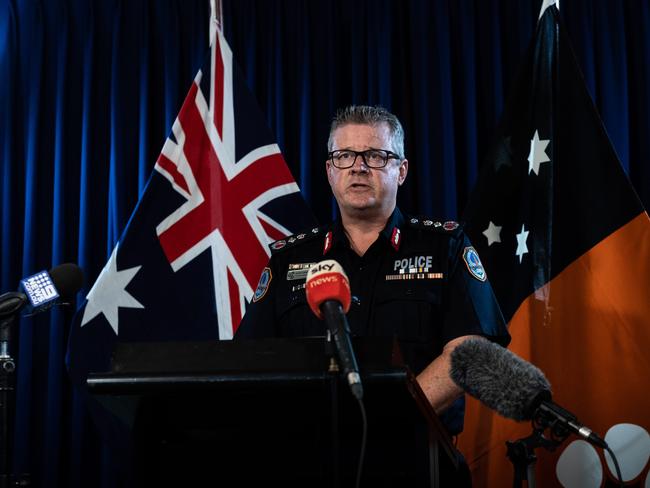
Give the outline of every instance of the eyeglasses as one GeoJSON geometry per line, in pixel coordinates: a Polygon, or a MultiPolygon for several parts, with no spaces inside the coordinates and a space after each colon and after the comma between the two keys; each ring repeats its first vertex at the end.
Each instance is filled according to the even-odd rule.
{"type": "Polygon", "coordinates": [[[343,169],[352,167],[355,163],[358,156],[361,156],[362,160],[367,167],[374,168],[381,168],[385,167],[389,159],[401,159],[400,156],[390,151],[379,149],[369,149],[364,151],[344,150],[336,150],[328,153],[328,157],[336,168],[343,169]]]}

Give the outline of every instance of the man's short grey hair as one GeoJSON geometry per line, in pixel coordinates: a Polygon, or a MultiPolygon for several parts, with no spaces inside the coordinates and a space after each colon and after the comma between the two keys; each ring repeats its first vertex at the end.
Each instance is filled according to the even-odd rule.
{"type": "MultiPolygon", "coordinates": [[[[332,121],[330,131],[328,142],[328,152],[332,151],[333,145],[333,134],[337,128],[350,124],[373,125],[378,125],[384,123],[388,125],[391,134],[392,144],[391,150],[398,155],[401,159],[405,159],[404,146],[404,132],[401,124],[398,118],[393,114],[384,108],[379,106],[352,105],[338,110],[332,121]]],[[[386,149],[384,148],[375,148],[378,149],[386,149]]]]}

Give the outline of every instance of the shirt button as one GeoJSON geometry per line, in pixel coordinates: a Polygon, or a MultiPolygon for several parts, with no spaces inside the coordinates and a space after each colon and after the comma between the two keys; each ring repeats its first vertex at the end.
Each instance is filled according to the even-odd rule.
{"type": "Polygon", "coordinates": [[[360,305],[361,303],[361,302],[360,298],[356,296],[352,296],[351,299],[351,300],[354,305],[360,305]]]}

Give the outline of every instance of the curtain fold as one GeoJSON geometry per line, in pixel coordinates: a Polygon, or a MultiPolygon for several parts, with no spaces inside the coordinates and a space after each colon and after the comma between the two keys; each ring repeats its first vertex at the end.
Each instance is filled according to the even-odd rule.
{"type": "MultiPolygon", "coordinates": [[[[20,278],[63,262],[77,262],[86,274],[86,293],[97,276],[131,214],[207,46],[209,3],[203,1],[135,2],[72,0],[43,2],[39,0],[1,0],[0,5],[0,178],[0,253],[0,292],[15,290],[20,278]]],[[[11,352],[17,363],[13,450],[13,473],[29,475],[33,486],[75,487],[124,485],[124,475],[115,472],[115,452],[98,435],[85,402],[70,386],[64,362],[72,310],[56,310],[20,320],[11,339],[11,352]]]]}
{"type": "Polygon", "coordinates": [[[14,229],[18,229],[18,221],[20,213],[16,207],[17,198],[16,193],[19,183],[16,179],[16,175],[20,172],[15,164],[10,164],[14,159],[15,146],[18,138],[15,121],[17,97],[15,92],[19,82],[16,72],[17,32],[16,12],[13,3],[6,2],[1,5],[0,16],[0,84],[3,88],[0,92],[0,137],[2,156],[0,167],[2,174],[0,202],[1,202],[0,215],[0,282],[1,290],[10,289],[10,282],[17,273],[16,264],[20,241],[15,238],[14,229]]]}
{"type": "MultiPolygon", "coordinates": [[[[41,131],[41,124],[45,124],[48,103],[42,95],[42,88],[46,81],[43,75],[47,58],[43,56],[45,37],[45,18],[42,4],[36,1],[30,9],[18,7],[18,18],[31,24],[27,32],[19,28],[18,50],[24,59],[30,59],[30,63],[19,63],[19,80],[18,103],[23,105],[18,107],[19,115],[17,125],[23,129],[23,140],[17,145],[23,148],[22,154],[16,153],[14,157],[23,159],[22,167],[24,179],[17,196],[23,203],[22,217],[24,222],[20,243],[22,260],[21,274],[34,268],[39,257],[49,261],[50,239],[44,234],[50,231],[48,205],[51,200],[46,198],[46,185],[51,179],[52,165],[40,165],[40,159],[46,154],[44,146],[51,142],[51,131],[41,131]],[[34,52],[28,51],[27,46],[34,46],[34,52]]],[[[30,360],[19,361],[23,358],[30,358],[37,351],[41,341],[34,342],[34,324],[31,319],[21,320],[20,327],[14,328],[10,354],[17,358],[19,366],[16,370],[15,407],[15,431],[22,434],[14,436],[14,467],[18,473],[27,472],[31,453],[38,449],[35,440],[37,422],[42,427],[43,417],[34,415],[35,402],[42,399],[43,390],[37,387],[42,385],[34,374],[34,363],[30,360]]]]}

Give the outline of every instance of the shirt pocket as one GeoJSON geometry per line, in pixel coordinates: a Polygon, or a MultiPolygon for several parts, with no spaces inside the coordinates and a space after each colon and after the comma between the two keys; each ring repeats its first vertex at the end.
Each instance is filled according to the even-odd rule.
{"type": "Polygon", "coordinates": [[[308,305],[304,289],[295,291],[291,291],[279,300],[277,313],[278,321],[277,325],[278,329],[278,335],[282,337],[325,336],[326,327],[325,322],[317,318],[308,305]]]}
{"type": "Polygon", "coordinates": [[[395,336],[402,341],[425,343],[433,343],[438,335],[442,287],[437,283],[430,286],[405,286],[387,287],[377,292],[374,309],[369,326],[374,335],[385,336],[395,336]]]}
{"type": "Polygon", "coordinates": [[[376,298],[373,316],[370,325],[374,335],[396,337],[399,343],[403,361],[408,365],[415,374],[419,374],[441,351],[440,332],[441,302],[442,284],[435,283],[425,287],[416,285],[411,287],[405,286],[382,291],[376,298]]]}

